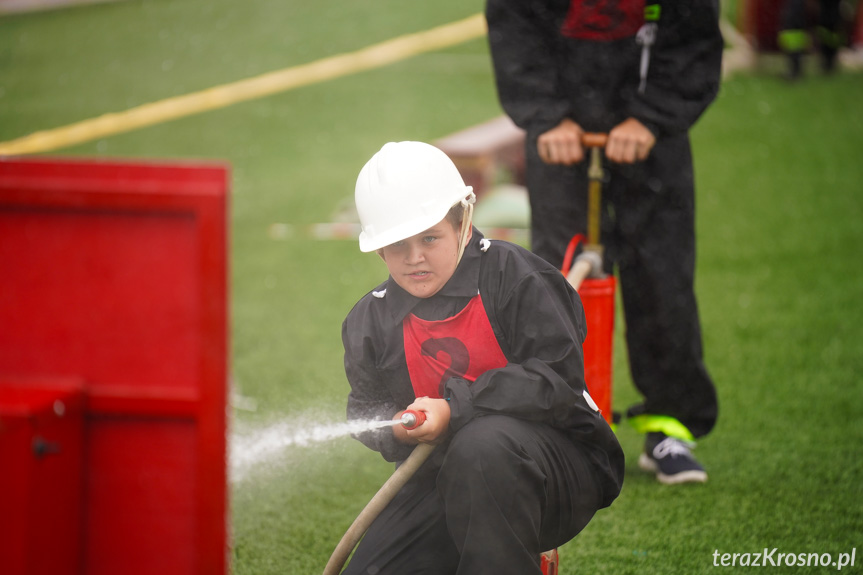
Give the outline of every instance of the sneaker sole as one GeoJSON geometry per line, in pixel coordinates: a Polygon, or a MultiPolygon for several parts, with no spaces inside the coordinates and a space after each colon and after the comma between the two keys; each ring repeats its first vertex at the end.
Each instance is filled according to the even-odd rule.
{"type": "Polygon", "coordinates": [[[666,485],[671,485],[685,483],[703,483],[707,481],[708,477],[706,471],[693,470],[681,472],[673,475],[667,475],[658,471],[658,465],[647,454],[642,453],[639,458],[638,463],[639,467],[644,471],[656,473],[656,477],[659,482],[666,485]]]}

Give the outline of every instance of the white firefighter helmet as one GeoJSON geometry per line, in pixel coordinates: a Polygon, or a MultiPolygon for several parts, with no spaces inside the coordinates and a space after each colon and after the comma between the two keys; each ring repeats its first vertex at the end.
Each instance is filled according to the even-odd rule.
{"type": "Polygon", "coordinates": [[[364,252],[370,252],[418,234],[443,220],[452,206],[461,201],[467,206],[473,203],[475,197],[470,186],[466,186],[455,165],[447,155],[436,147],[425,143],[407,141],[385,144],[363,167],[358,177],[355,190],[355,202],[362,229],[359,238],[360,249],[364,252]]]}

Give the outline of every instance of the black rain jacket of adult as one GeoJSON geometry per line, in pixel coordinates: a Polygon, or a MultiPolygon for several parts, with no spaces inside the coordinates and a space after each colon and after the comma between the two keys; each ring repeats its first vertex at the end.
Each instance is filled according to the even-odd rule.
{"type": "MultiPolygon", "coordinates": [[[[586,401],[582,345],[586,332],[584,313],[580,299],[559,271],[522,247],[503,241],[486,242],[476,228],[455,274],[436,295],[425,299],[413,297],[390,278],[358,302],[343,323],[342,335],[345,351],[345,369],[351,388],[347,407],[348,419],[390,419],[415,400],[405,357],[402,322],[409,313],[430,321],[446,319],[460,312],[477,293],[481,294],[483,304],[498,343],[508,362],[505,367],[487,371],[472,383],[454,376],[445,383],[443,396],[450,399],[451,414],[450,431],[455,433],[473,418],[495,413],[547,424],[565,431],[592,457],[603,487],[606,506],[617,496],[622,485],[624,460],[617,438],[601,415],[586,401]]],[[[397,442],[389,429],[359,434],[358,439],[389,461],[404,460],[414,447],[397,442]]]]}
{"type": "Polygon", "coordinates": [[[490,43],[499,97],[503,108],[515,123],[535,136],[555,127],[565,118],[571,118],[588,132],[606,132],[629,117],[637,119],[658,137],[686,133],[716,96],[719,88],[723,40],[718,25],[719,0],[667,0],[659,2],[660,15],[655,43],[651,48],[645,91],[639,94],[641,49],[634,34],[621,38],[602,40],[603,36],[614,38],[615,12],[623,4],[633,4],[634,0],[488,0],[486,7],[490,43]],[[577,9],[592,15],[608,29],[597,31],[592,39],[571,37],[562,33],[568,14],[577,9]]]}

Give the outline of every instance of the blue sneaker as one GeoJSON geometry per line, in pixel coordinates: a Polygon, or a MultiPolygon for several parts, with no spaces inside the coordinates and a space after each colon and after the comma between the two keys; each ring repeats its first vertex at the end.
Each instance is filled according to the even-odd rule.
{"type": "Polygon", "coordinates": [[[667,436],[661,433],[649,433],[646,440],[644,452],[640,456],[638,462],[640,469],[655,473],[658,480],[664,484],[676,484],[694,482],[707,482],[707,473],[691,453],[692,444],[679,439],[667,436]]]}

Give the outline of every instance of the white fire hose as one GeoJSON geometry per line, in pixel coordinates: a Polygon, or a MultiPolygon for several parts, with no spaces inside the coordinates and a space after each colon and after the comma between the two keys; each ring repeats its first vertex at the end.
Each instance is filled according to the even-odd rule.
{"type": "MultiPolygon", "coordinates": [[[[338,575],[353,550],[371,524],[419,468],[428,458],[435,449],[434,445],[422,443],[417,445],[408,457],[382,486],[356,518],[336,547],[324,570],[322,575],[338,575]]],[[[408,429],[412,429],[423,422],[416,419],[418,415],[424,420],[424,414],[420,412],[406,411],[400,421],[396,419],[395,424],[401,424],[408,429]]]]}

